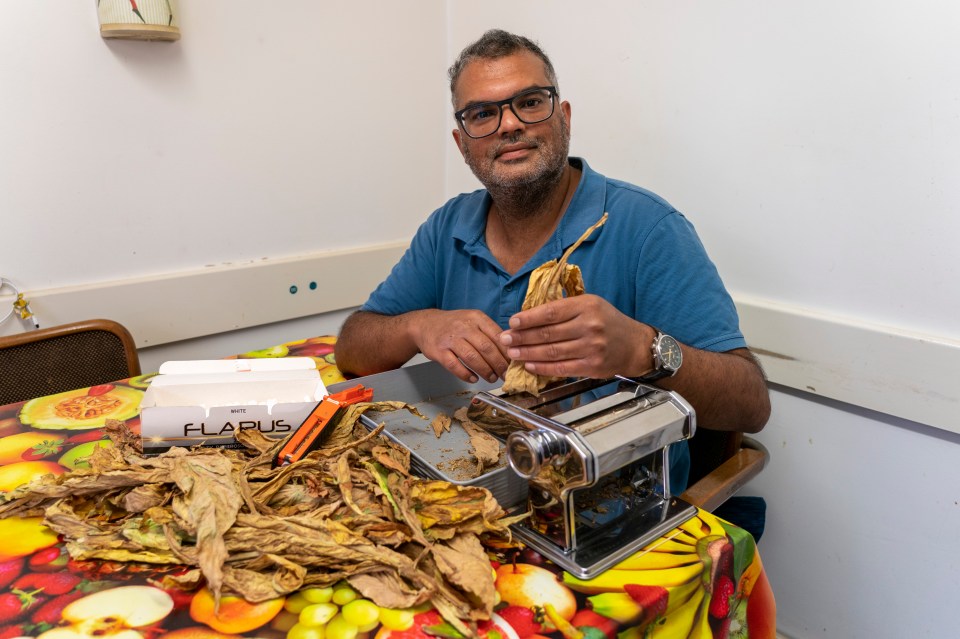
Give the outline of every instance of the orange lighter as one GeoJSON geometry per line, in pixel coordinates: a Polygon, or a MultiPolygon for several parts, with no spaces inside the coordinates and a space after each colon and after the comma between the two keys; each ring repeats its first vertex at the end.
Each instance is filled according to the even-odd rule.
{"type": "Polygon", "coordinates": [[[320,445],[322,441],[321,436],[324,432],[328,424],[336,424],[339,420],[345,407],[352,404],[370,401],[373,395],[373,389],[365,387],[361,384],[325,397],[321,401],[306,418],[295,433],[288,440],[279,452],[274,462],[274,466],[283,466],[302,459],[306,454],[320,445]]]}

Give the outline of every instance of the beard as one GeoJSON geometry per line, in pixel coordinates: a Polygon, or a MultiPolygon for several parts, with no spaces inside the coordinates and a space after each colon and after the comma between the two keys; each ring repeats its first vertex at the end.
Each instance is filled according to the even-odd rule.
{"type": "Polygon", "coordinates": [[[540,204],[545,202],[560,182],[567,164],[570,136],[562,111],[558,111],[554,126],[546,138],[526,136],[523,131],[501,139],[498,144],[490,149],[487,156],[479,157],[470,151],[469,144],[464,149],[464,158],[473,173],[491,194],[495,201],[505,204],[514,211],[536,214],[540,204]],[[525,164],[525,171],[511,171],[509,166],[498,166],[495,158],[503,147],[516,144],[528,144],[537,151],[529,164],[525,164]]]}

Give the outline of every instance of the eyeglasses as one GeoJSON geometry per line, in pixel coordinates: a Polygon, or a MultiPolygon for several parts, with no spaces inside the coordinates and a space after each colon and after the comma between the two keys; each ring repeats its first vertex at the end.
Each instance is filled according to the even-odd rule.
{"type": "Polygon", "coordinates": [[[515,116],[524,124],[534,124],[548,119],[552,116],[555,106],[556,86],[547,86],[527,90],[504,100],[475,104],[459,111],[454,114],[466,134],[473,139],[489,136],[499,129],[504,106],[509,105],[515,116]]]}

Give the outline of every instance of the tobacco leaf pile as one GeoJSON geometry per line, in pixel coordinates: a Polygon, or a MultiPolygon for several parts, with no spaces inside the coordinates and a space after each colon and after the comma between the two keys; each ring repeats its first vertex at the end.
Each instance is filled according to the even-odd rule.
{"type": "MultiPolygon", "coordinates": [[[[580,238],[566,250],[559,260],[551,260],[536,268],[530,275],[527,292],[521,310],[526,310],[568,296],[580,295],[586,292],[580,267],[568,263],[569,256],[598,228],[606,222],[609,213],[605,213],[597,222],[586,230],[580,238]]],[[[534,374],[526,370],[522,361],[512,360],[508,366],[502,388],[503,392],[509,394],[524,392],[539,397],[539,392],[550,383],[561,378],[534,374]]]]}
{"type": "Polygon", "coordinates": [[[205,582],[218,600],[222,592],[237,593],[253,603],[285,595],[308,585],[327,586],[343,580],[382,607],[401,608],[429,602],[463,633],[472,634],[465,622],[488,618],[495,603],[494,577],[480,538],[488,535],[508,537],[511,522],[487,489],[413,477],[409,473],[409,451],[379,436],[382,427],[370,432],[356,420],[363,411],[408,408],[397,401],[353,405],[322,448],[291,464],[274,469],[273,460],[283,441],[269,440],[256,430],[241,430],[235,437],[245,448],[174,448],[158,456],[142,456],[138,438],[123,422],[107,421],[107,431],[115,446],[98,448],[90,461],[92,467],[44,477],[0,496],[0,516],[45,517],[45,524],[61,535],[72,558],[184,565],[187,572],[164,578],[164,587],[194,588],[205,582]]]}

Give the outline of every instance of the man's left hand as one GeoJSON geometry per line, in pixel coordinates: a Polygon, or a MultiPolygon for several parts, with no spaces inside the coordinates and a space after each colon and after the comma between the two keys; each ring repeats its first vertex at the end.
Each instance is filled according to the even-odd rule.
{"type": "Polygon", "coordinates": [[[509,321],[510,329],[500,334],[500,342],[508,348],[507,354],[510,358],[524,362],[526,369],[535,374],[560,377],[578,377],[605,378],[615,375],[640,376],[653,368],[650,348],[637,348],[642,344],[653,344],[654,329],[621,313],[607,301],[595,295],[586,294],[554,301],[515,314],[509,321]]]}

